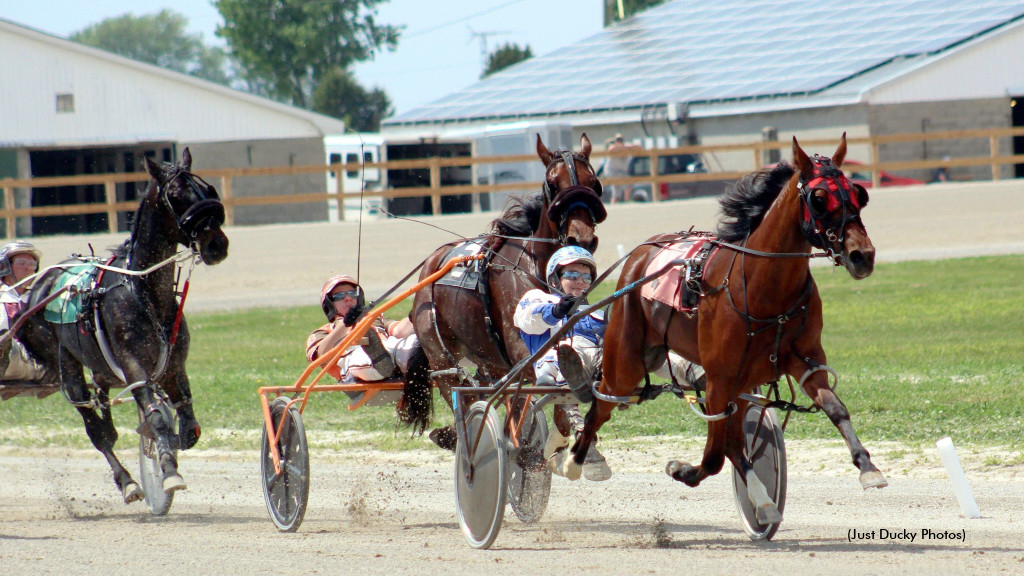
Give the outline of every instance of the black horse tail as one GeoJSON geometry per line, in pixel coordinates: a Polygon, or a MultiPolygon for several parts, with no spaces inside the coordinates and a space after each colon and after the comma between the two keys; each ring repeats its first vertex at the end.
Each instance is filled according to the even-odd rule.
{"type": "Polygon", "coordinates": [[[433,397],[429,363],[426,355],[422,348],[418,348],[410,360],[405,376],[402,396],[396,408],[399,419],[402,424],[412,429],[413,435],[422,435],[433,418],[433,397]]]}

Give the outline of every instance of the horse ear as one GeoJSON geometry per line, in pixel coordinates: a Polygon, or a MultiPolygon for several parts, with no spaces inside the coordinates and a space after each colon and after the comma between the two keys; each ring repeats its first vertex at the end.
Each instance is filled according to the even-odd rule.
{"type": "Polygon", "coordinates": [[[144,166],[146,171],[150,176],[152,178],[159,181],[162,175],[163,171],[160,165],[155,162],[150,158],[147,155],[144,159],[144,166]]]}
{"type": "Polygon", "coordinates": [[[186,147],[183,152],[182,159],[182,168],[186,171],[191,171],[192,158],[188,147],[186,147]]]}
{"type": "Polygon", "coordinates": [[[847,150],[846,132],[844,132],[841,137],[841,141],[834,154],[832,157],[832,163],[837,167],[841,167],[844,161],[847,150]]]}
{"type": "Polygon", "coordinates": [[[581,136],[581,152],[584,157],[589,161],[592,148],[591,142],[587,136],[585,132],[581,136]]]}
{"type": "Polygon", "coordinates": [[[813,175],[813,164],[808,156],[800,146],[798,143],[797,139],[794,135],[793,140],[793,158],[796,168],[800,171],[803,181],[808,181],[813,175]]]}
{"type": "Polygon", "coordinates": [[[540,134],[538,132],[537,137],[537,143],[536,150],[539,157],[545,167],[549,166],[554,159],[554,156],[542,142],[540,134]]]}

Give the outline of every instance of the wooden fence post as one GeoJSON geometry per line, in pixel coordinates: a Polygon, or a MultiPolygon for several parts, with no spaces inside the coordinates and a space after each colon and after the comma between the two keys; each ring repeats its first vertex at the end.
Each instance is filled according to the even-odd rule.
{"type": "Polygon", "coordinates": [[[6,238],[11,239],[16,237],[16,219],[12,213],[15,207],[14,204],[14,189],[6,185],[3,189],[3,194],[4,208],[7,215],[5,219],[6,225],[6,238]]]}
{"type": "MultiPolygon", "coordinates": [[[[880,162],[879,149],[879,144],[873,138],[870,145],[871,165],[876,166],[880,162]]],[[[872,169],[872,187],[877,190],[881,185],[881,174],[879,169],[876,167],[872,169]]]]}
{"type": "Polygon", "coordinates": [[[234,226],[234,211],[232,185],[232,176],[226,175],[221,177],[221,191],[222,201],[225,211],[225,226],[234,226]]]}
{"type": "Polygon", "coordinates": [[[436,216],[441,214],[441,196],[440,192],[441,184],[441,176],[440,157],[431,157],[429,162],[430,178],[430,186],[432,190],[431,197],[432,214],[436,216]]]}
{"type": "MultiPolygon", "coordinates": [[[[998,158],[1000,149],[999,138],[996,136],[990,136],[990,156],[993,160],[998,158]]],[[[991,165],[992,181],[999,181],[1001,174],[1001,167],[997,162],[993,161],[991,165]]]]}
{"type": "Polygon", "coordinates": [[[104,182],[105,198],[107,209],[106,213],[108,221],[108,231],[112,234],[118,233],[118,225],[117,212],[114,206],[117,202],[116,193],[116,183],[112,180],[108,180],[104,182]]]}

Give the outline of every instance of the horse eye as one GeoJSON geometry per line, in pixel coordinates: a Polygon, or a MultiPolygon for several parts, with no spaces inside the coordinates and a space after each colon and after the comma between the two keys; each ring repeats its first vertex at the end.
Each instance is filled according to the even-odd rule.
{"type": "Polygon", "coordinates": [[[816,213],[822,214],[827,211],[827,191],[820,189],[815,189],[811,196],[811,207],[816,213]]]}

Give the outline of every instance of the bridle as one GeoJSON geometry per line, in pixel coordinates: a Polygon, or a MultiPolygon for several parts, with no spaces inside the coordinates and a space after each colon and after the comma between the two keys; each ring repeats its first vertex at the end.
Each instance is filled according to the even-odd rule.
{"type": "Polygon", "coordinates": [[[157,184],[157,192],[163,203],[170,213],[174,216],[177,226],[187,239],[187,244],[194,253],[199,253],[197,242],[198,236],[201,231],[213,225],[222,226],[225,220],[225,211],[215,187],[211,185],[201,178],[182,168],[177,167],[168,175],[167,182],[172,182],[181,175],[187,184],[187,189],[199,200],[192,204],[183,212],[179,214],[174,208],[170,201],[167,190],[164,185],[157,184]],[[202,183],[205,188],[199,186],[197,181],[202,183]]]}
{"type": "Polygon", "coordinates": [[[608,217],[601,198],[603,194],[603,187],[598,179],[593,187],[581,186],[575,165],[576,160],[584,163],[592,173],[595,173],[591,164],[583,157],[568,151],[560,151],[559,157],[552,160],[546,167],[546,175],[555,164],[560,162],[564,163],[569,172],[570,180],[570,186],[560,190],[549,182],[546,176],[543,185],[543,194],[548,204],[547,217],[558,224],[559,243],[564,245],[569,215],[577,208],[582,208],[586,209],[595,225],[604,221],[608,217]]]}
{"type": "Polygon", "coordinates": [[[798,181],[798,193],[802,201],[803,220],[801,225],[804,235],[812,246],[826,251],[836,266],[841,266],[844,259],[842,245],[846,227],[849,223],[861,222],[859,214],[868,197],[865,188],[851,182],[841,170],[833,164],[831,158],[815,155],[811,159],[813,170],[811,178],[804,183],[802,175],[798,181]],[[827,202],[824,210],[817,209],[812,203],[814,190],[823,189],[827,194],[827,202]],[[838,218],[829,216],[841,210],[838,218]]]}

